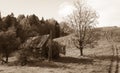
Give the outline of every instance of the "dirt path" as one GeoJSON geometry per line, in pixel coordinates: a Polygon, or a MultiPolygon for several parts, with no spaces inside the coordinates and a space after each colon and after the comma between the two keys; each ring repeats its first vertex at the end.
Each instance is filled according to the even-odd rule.
{"type": "Polygon", "coordinates": [[[120,63],[119,62],[119,49],[115,44],[115,47],[112,47],[113,51],[113,54],[110,64],[108,71],[108,73],[120,73],[119,70],[120,63]]]}

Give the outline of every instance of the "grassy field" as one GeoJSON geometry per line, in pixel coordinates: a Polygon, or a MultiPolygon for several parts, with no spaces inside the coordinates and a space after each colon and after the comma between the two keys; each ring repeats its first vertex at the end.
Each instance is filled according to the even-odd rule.
{"type": "MultiPolygon", "coordinates": [[[[29,63],[25,66],[21,66],[15,63],[14,64],[15,57],[11,57],[10,60],[10,62],[6,65],[0,65],[0,73],[109,73],[110,68],[111,64],[112,53],[111,46],[107,41],[100,40],[98,43],[98,45],[94,48],[88,48],[84,49],[84,56],[79,56],[79,49],[77,49],[73,47],[71,47],[67,48],[67,52],[65,56],[63,56],[57,60],[53,61],[55,62],[50,62],[46,61],[44,62],[34,61],[29,63]]],[[[67,45],[68,46],[71,44],[67,45]]]]}

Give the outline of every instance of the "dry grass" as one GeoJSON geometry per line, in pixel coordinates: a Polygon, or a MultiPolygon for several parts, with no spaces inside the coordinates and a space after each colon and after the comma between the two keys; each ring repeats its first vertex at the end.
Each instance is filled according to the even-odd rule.
{"type": "Polygon", "coordinates": [[[94,48],[91,49],[89,48],[84,49],[84,54],[86,54],[82,57],[79,56],[79,50],[73,47],[74,48],[70,47],[72,48],[67,48],[67,52],[65,56],[63,56],[57,60],[56,60],[53,62],[49,62],[45,61],[45,62],[34,61],[30,62],[25,66],[21,66],[17,64],[15,64],[14,60],[16,59],[14,58],[10,58],[10,62],[11,61],[8,65],[1,65],[0,68],[0,73],[108,73],[109,65],[110,67],[111,51],[112,53],[110,46],[107,41],[100,40],[99,43],[99,45],[94,48]]]}

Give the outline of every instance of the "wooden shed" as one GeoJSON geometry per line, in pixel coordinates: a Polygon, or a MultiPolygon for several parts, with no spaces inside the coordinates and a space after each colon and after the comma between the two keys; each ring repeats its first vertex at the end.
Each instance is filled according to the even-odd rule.
{"type": "Polygon", "coordinates": [[[62,46],[63,45],[59,45],[59,43],[55,41],[54,42],[51,38],[50,40],[50,35],[45,35],[41,36],[37,36],[29,38],[27,41],[20,46],[21,54],[24,56],[29,57],[27,58],[31,57],[39,59],[44,59],[42,58],[46,59],[50,59],[49,58],[55,59],[59,58],[59,54],[62,53],[66,53],[63,51],[65,51],[62,46]],[[50,51],[51,48],[51,53],[50,51]]]}

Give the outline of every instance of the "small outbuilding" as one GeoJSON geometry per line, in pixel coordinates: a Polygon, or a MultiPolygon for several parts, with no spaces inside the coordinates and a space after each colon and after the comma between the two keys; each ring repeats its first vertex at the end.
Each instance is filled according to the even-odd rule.
{"type": "Polygon", "coordinates": [[[24,43],[20,46],[20,54],[21,58],[25,58],[32,59],[30,58],[35,59],[56,59],[60,57],[60,53],[65,54],[65,46],[60,44],[56,41],[54,41],[51,39],[49,33],[48,35],[44,35],[40,36],[31,37],[24,43]]]}

